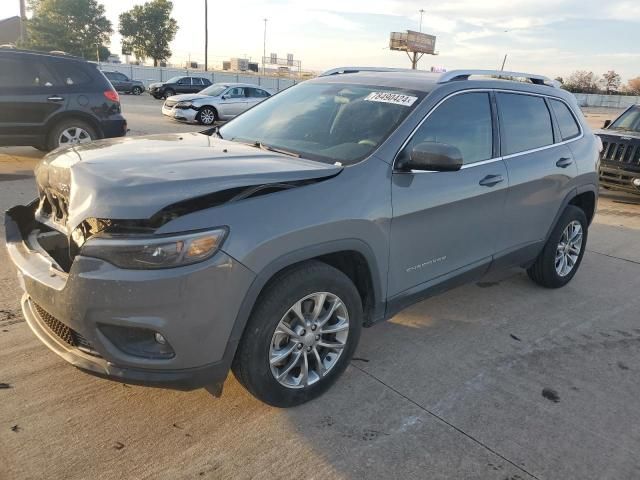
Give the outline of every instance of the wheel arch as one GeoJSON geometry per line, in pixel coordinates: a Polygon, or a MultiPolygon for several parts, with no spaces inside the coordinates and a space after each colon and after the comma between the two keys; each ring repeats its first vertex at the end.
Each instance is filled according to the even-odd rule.
{"type": "Polygon", "coordinates": [[[354,283],[360,294],[363,302],[365,325],[381,320],[384,316],[384,305],[382,289],[377,263],[372,250],[365,242],[356,239],[335,241],[309,247],[286,254],[272,261],[258,273],[247,292],[239,310],[229,341],[235,349],[243,333],[246,324],[260,296],[267,286],[288,270],[309,261],[319,261],[330,265],[346,274],[354,283]]]}
{"type": "Polygon", "coordinates": [[[48,137],[52,128],[57,124],[64,120],[77,119],[81,120],[89,124],[96,132],[99,138],[104,138],[104,133],[98,121],[89,114],[79,111],[66,111],[55,115],[48,120],[45,126],[45,135],[48,137]]]}

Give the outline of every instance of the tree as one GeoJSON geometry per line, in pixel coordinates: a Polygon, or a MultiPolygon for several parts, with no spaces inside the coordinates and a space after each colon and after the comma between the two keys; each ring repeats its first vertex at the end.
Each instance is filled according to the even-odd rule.
{"type": "Polygon", "coordinates": [[[110,54],[108,48],[112,26],[110,21],[106,18],[104,6],[100,4],[95,0],[29,0],[29,9],[32,13],[32,18],[26,22],[26,37],[21,46],[31,49],[45,51],[60,50],[75,55],[90,59],[96,59],[96,42],[100,53],[100,60],[105,60],[110,54]]]}
{"type": "Polygon", "coordinates": [[[176,20],[171,17],[173,5],[170,0],[153,0],[142,5],[136,5],[130,10],[121,14],[120,19],[119,32],[122,36],[122,42],[123,50],[132,51],[138,59],[152,58],[156,67],[160,61],[166,61],[171,55],[169,44],[174,38],[178,28],[176,20]]]}
{"type": "Polygon", "coordinates": [[[602,75],[602,79],[601,81],[604,87],[607,94],[609,94],[613,91],[617,91],[620,87],[621,83],[621,78],[619,74],[612,70],[610,70],[602,75]]]}
{"type": "Polygon", "coordinates": [[[596,93],[598,89],[597,81],[593,72],[581,71],[574,71],[565,81],[563,87],[570,92],[579,93],[596,93]]]}
{"type": "Polygon", "coordinates": [[[627,90],[630,94],[635,95],[640,95],[640,77],[629,79],[627,85],[627,90]]]}

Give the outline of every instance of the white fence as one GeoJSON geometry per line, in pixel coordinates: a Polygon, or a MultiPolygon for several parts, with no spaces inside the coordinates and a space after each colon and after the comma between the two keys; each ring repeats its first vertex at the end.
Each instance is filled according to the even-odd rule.
{"type": "Polygon", "coordinates": [[[165,81],[175,76],[195,76],[207,78],[213,83],[236,82],[256,84],[274,93],[287,88],[297,83],[295,79],[265,76],[254,74],[249,74],[213,71],[206,71],[199,70],[152,67],[123,64],[101,64],[100,69],[108,71],[116,71],[127,75],[129,78],[142,81],[147,88],[150,83],[165,81]]]}
{"type": "Polygon", "coordinates": [[[597,94],[583,94],[578,93],[574,94],[577,99],[578,103],[581,107],[591,107],[612,108],[621,109],[626,108],[635,104],[640,104],[640,96],[607,95],[597,94]]]}

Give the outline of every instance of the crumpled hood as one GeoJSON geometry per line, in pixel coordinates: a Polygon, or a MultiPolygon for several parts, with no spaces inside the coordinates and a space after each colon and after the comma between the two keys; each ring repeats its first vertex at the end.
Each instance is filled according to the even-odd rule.
{"type": "Polygon", "coordinates": [[[194,100],[206,98],[215,98],[210,96],[199,94],[195,93],[197,94],[186,94],[176,95],[172,96],[167,99],[168,100],[179,102],[184,101],[194,100]]]}
{"type": "Polygon", "coordinates": [[[65,231],[70,234],[81,222],[89,218],[118,219],[147,219],[165,207],[181,201],[234,188],[323,178],[335,175],[341,171],[342,167],[288,156],[194,132],[190,133],[155,135],[105,140],[55,151],[44,157],[35,170],[38,188],[68,199],[65,231]]]}

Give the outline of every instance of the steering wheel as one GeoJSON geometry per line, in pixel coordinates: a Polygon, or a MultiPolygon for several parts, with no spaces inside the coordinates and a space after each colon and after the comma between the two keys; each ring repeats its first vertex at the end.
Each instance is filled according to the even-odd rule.
{"type": "Polygon", "coordinates": [[[370,139],[363,139],[358,142],[359,145],[369,145],[374,147],[377,146],[377,142],[374,141],[370,139]]]}

